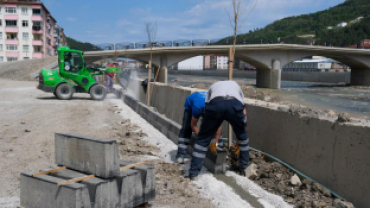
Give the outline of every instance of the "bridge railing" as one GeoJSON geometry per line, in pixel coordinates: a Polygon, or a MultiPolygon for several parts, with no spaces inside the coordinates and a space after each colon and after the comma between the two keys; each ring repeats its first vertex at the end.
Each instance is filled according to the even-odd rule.
{"type": "MultiPolygon", "coordinates": [[[[219,45],[230,45],[234,42],[232,38],[224,38],[222,39],[198,39],[190,40],[186,39],[172,40],[165,40],[155,41],[151,43],[153,47],[191,47],[196,46],[219,45]]],[[[99,44],[95,45],[95,49],[100,50],[114,50],[137,49],[141,49],[150,48],[151,44],[147,41],[140,42],[133,42],[111,43],[107,43],[99,44]]],[[[280,38],[276,40],[256,38],[250,39],[243,39],[238,37],[236,41],[237,45],[263,44],[293,44],[292,40],[285,40],[284,38],[280,38]]],[[[304,45],[313,45],[313,43],[308,41],[297,44],[304,45]]],[[[322,45],[320,46],[332,47],[330,43],[326,43],[326,45],[322,45]]],[[[320,45],[315,45],[318,46],[320,45]]]]}

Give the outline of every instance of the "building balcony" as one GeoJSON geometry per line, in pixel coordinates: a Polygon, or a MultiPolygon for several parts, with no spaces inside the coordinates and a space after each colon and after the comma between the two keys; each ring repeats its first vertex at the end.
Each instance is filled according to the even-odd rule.
{"type": "Polygon", "coordinates": [[[18,33],[19,30],[17,26],[6,26],[5,28],[5,32],[10,33],[18,33]]]}
{"type": "Polygon", "coordinates": [[[6,54],[7,57],[19,57],[19,51],[7,51],[6,54]]]}
{"type": "Polygon", "coordinates": [[[33,52],[33,56],[31,57],[36,58],[43,58],[44,57],[44,53],[42,51],[40,52],[33,52]]]}
{"type": "Polygon", "coordinates": [[[18,20],[18,15],[16,14],[5,14],[4,17],[5,20],[18,20]]]}
{"type": "Polygon", "coordinates": [[[37,46],[42,46],[43,45],[43,41],[41,40],[33,40],[32,43],[32,45],[37,46]]]}
{"type": "Polygon", "coordinates": [[[39,26],[33,26],[32,28],[32,32],[38,34],[42,34],[43,32],[43,27],[39,26]]]}
{"type": "Polygon", "coordinates": [[[33,14],[31,18],[32,21],[43,21],[43,20],[42,16],[37,14],[33,14]]]}
{"type": "Polygon", "coordinates": [[[6,39],[5,42],[5,44],[10,45],[18,45],[19,44],[19,40],[17,39],[6,39]]]}

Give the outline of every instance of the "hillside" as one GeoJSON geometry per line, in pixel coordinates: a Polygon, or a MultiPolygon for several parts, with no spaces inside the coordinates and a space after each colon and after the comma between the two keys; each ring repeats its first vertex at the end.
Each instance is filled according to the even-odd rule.
{"type": "Polygon", "coordinates": [[[93,44],[86,42],[81,42],[70,37],[66,37],[68,45],[71,49],[79,50],[84,51],[94,51],[98,50],[93,44]]]}
{"type": "MultiPolygon", "coordinates": [[[[370,35],[370,25],[369,21],[370,17],[370,0],[348,0],[343,3],[326,10],[314,13],[297,16],[288,17],[274,22],[261,29],[256,29],[245,34],[239,35],[237,39],[237,44],[246,44],[271,43],[310,44],[312,40],[317,45],[324,45],[345,46],[357,44],[362,40],[368,38],[370,35]],[[352,22],[352,23],[345,27],[340,28],[335,26],[342,22],[352,22]],[[365,17],[359,21],[354,21],[359,17],[365,17]],[[329,25],[333,27],[333,29],[328,29],[329,25]]],[[[232,43],[232,37],[228,37],[221,40],[219,43],[226,44],[232,43]]]]}

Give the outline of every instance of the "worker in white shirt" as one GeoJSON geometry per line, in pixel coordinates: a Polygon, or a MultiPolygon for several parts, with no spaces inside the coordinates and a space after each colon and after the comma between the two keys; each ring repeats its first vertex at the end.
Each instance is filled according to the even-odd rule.
{"type": "Polygon", "coordinates": [[[199,134],[195,144],[192,156],[191,165],[188,178],[193,179],[198,176],[204,162],[205,157],[213,136],[224,120],[228,121],[232,127],[237,139],[240,151],[239,156],[239,168],[237,172],[242,175],[245,175],[245,170],[249,165],[249,140],[247,134],[246,127],[247,123],[246,112],[244,105],[244,95],[239,85],[234,81],[220,81],[213,84],[208,91],[206,99],[206,105],[202,124],[201,125],[199,134]]]}

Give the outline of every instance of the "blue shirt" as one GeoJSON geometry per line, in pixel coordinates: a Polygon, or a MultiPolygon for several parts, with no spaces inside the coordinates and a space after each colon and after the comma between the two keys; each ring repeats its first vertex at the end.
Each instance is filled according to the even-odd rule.
{"type": "Polygon", "coordinates": [[[197,119],[203,114],[203,110],[205,106],[205,102],[207,94],[207,92],[197,92],[188,96],[185,101],[185,110],[187,110],[192,112],[192,116],[197,119]]]}

